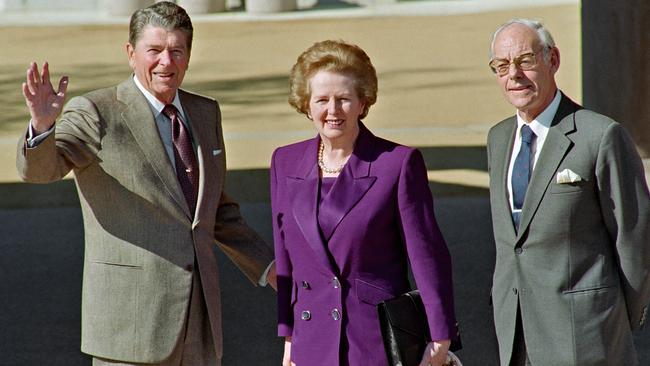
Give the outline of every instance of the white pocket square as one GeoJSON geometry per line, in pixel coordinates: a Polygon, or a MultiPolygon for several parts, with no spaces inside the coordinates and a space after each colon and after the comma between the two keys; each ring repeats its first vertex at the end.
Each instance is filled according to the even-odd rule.
{"type": "Polygon", "coordinates": [[[222,151],[221,149],[214,149],[216,150],[212,150],[212,155],[215,156],[219,155],[222,151]]]}
{"type": "Polygon", "coordinates": [[[558,173],[557,174],[556,180],[557,184],[575,183],[576,182],[582,181],[582,178],[577,174],[569,169],[564,169],[564,170],[558,173]]]}

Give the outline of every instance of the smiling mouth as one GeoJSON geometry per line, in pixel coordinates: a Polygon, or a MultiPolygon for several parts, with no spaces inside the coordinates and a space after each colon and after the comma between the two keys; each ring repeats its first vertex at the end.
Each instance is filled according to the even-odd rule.
{"type": "Polygon", "coordinates": [[[333,127],[337,127],[343,124],[344,120],[340,119],[335,119],[337,120],[326,120],[326,124],[329,126],[333,127]]]}
{"type": "Polygon", "coordinates": [[[167,73],[155,72],[154,75],[160,78],[164,78],[167,79],[173,77],[174,73],[167,73]]]}
{"type": "Polygon", "coordinates": [[[519,91],[523,91],[531,89],[531,87],[529,86],[520,86],[516,87],[511,87],[507,90],[516,92],[519,91]]]}

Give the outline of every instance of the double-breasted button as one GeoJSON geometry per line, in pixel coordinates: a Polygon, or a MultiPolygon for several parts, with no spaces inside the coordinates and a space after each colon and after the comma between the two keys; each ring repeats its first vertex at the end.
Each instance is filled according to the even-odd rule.
{"type": "Polygon", "coordinates": [[[302,311],[301,315],[301,319],[305,321],[307,321],[311,319],[311,315],[310,311],[302,311]]]}
{"type": "Polygon", "coordinates": [[[194,270],[194,266],[191,264],[189,264],[185,266],[185,270],[189,272],[192,272],[194,270]]]}
{"type": "Polygon", "coordinates": [[[305,289],[309,289],[310,287],[309,283],[308,282],[303,280],[301,283],[302,287],[305,289]]]}
{"type": "Polygon", "coordinates": [[[518,292],[517,288],[513,288],[513,290],[512,288],[513,294],[517,295],[518,293],[518,292]]]}
{"type": "Polygon", "coordinates": [[[335,309],[332,310],[331,315],[334,320],[337,321],[341,318],[341,314],[339,310],[335,308],[335,309]]]}
{"type": "Polygon", "coordinates": [[[340,288],[340,282],[338,278],[336,277],[334,277],[332,281],[333,288],[337,289],[340,288]]]}
{"type": "Polygon", "coordinates": [[[523,253],[523,249],[521,247],[517,247],[515,250],[515,253],[519,255],[523,253]]]}

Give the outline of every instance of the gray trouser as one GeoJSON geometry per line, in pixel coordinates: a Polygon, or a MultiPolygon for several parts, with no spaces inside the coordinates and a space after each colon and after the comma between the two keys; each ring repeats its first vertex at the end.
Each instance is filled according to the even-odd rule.
{"type": "Polygon", "coordinates": [[[527,348],[525,342],[524,334],[520,310],[518,305],[517,311],[517,315],[515,333],[513,345],[513,349],[511,358],[510,362],[510,366],[532,366],[527,353],[527,348]]]}

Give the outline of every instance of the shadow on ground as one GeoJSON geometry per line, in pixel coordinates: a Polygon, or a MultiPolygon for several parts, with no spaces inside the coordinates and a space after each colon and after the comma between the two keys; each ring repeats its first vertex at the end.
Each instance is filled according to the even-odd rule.
{"type": "MultiPolygon", "coordinates": [[[[80,337],[80,301],[83,254],[83,226],[74,182],[67,180],[47,185],[16,183],[0,184],[0,252],[0,295],[0,329],[1,365],[90,366],[90,359],[79,351],[80,337]]],[[[498,364],[490,307],[488,303],[494,258],[494,251],[487,190],[463,185],[429,182],[434,195],[437,219],[449,246],[453,261],[455,304],[465,348],[458,353],[465,365],[493,366],[498,364]]],[[[220,266],[224,328],[224,366],[280,365],[282,342],[275,335],[275,295],[271,289],[254,288],[221,252],[216,251],[220,266]]],[[[268,169],[230,171],[227,180],[230,193],[240,201],[243,214],[249,223],[270,243],[272,238],[268,189],[268,169]]],[[[421,147],[428,170],[459,169],[486,170],[485,148],[478,146],[463,147],[421,147]]],[[[642,365],[650,363],[650,329],[635,335],[642,365]]]]}

